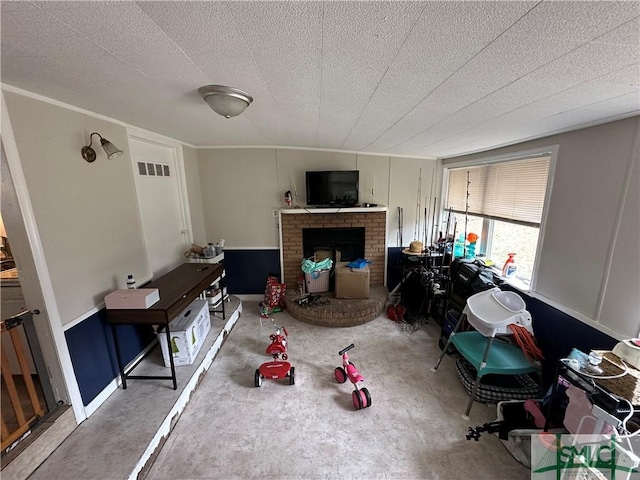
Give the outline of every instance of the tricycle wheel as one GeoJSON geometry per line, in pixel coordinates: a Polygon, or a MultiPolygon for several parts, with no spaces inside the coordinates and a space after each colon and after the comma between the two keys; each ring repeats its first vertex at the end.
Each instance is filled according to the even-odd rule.
{"type": "Polygon", "coordinates": [[[283,353],[282,356],[282,360],[285,361],[288,359],[288,355],[285,353],[283,353]]]}
{"type": "Polygon", "coordinates": [[[366,401],[366,405],[364,405],[364,408],[367,408],[371,406],[371,397],[369,392],[367,388],[365,387],[366,388],[362,388],[361,391],[364,395],[366,401]]]}
{"type": "Polygon", "coordinates": [[[290,385],[294,385],[295,383],[295,368],[293,367],[291,367],[288,375],[289,377],[290,385]]]}
{"type": "Polygon", "coordinates": [[[336,379],[338,383],[345,383],[347,379],[347,376],[345,371],[344,368],[340,367],[336,367],[334,371],[334,374],[336,379]]]}
{"type": "Polygon", "coordinates": [[[354,406],[356,410],[359,410],[363,408],[362,401],[361,396],[360,398],[360,393],[357,389],[352,392],[352,399],[354,406]]]}
{"type": "Polygon", "coordinates": [[[262,377],[259,369],[256,369],[255,374],[254,383],[255,387],[260,387],[262,383],[262,377]]]}
{"type": "Polygon", "coordinates": [[[364,392],[363,389],[362,389],[357,392],[360,400],[360,404],[362,409],[366,408],[370,405],[367,402],[367,397],[364,392]]]}

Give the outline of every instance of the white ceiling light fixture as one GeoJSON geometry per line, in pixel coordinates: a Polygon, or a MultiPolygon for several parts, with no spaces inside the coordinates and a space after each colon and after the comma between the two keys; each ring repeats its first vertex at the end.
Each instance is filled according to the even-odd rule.
{"type": "Polygon", "coordinates": [[[253,101],[253,97],[247,93],[238,89],[232,87],[217,85],[208,85],[198,89],[199,93],[211,108],[217,113],[227,118],[230,118],[241,114],[253,101]]]}

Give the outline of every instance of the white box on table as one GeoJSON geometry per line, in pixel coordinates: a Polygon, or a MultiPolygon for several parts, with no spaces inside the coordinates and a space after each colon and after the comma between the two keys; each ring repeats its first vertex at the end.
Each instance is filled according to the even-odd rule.
{"type": "Polygon", "coordinates": [[[169,350],[172,353],[175,366],[188,365],[193,363],[199,352],[210,329],[210,318],[208,302],[205,300],[195,300],[183,312],[170,322],[169,326],[171,342],[170,348],[167,344],[166,333],[162,327],[157,333],[163,356],[165,366],[169,368],[170,364],[169,350]]]}
{"type": "Polygon", "coordinates": [[[159,301],[159,290],[154,288],[149,289],[145,288],[141,288],[139,289],[123,289],[117,290],[109,294],[105,298],[105,305],[107,309],[146,309],[159,301]]]}

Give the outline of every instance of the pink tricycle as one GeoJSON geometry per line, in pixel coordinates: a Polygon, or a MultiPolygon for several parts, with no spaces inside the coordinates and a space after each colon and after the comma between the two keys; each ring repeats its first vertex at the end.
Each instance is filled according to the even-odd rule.
{"type": "Polygon", "coordinates": [[[352,398],[355,409],[358,410],[372,406],[371,405],[371,397],[367,388],[366,387],[360,388],[358,384],[364,380],[364,378],[358,371],[353,363],[349,359],[347,352],[353,348],[354,348],[354,344],[352,344],[337,353],[342,356],[342,366],[335,368],[334,372],[336,380],[342,384],[348,379],[353,383],[355,389],[352,393],[352,398]]]}
{"type": "Polygon", "coordinates": [[[272,356],[273,360],[262,364],[255,372],[255,377],[254,382],[256,388],[262,386],[262,379],[277,379],[289,377],[289,385],[295,385],[295,368],[287,361],[288,357],[287,353],[288,343],[288,333],[285,327],[279,327],[274,323],[276,333],[270,335],[271,344],[266,348],[266,353],[272,356]]]}

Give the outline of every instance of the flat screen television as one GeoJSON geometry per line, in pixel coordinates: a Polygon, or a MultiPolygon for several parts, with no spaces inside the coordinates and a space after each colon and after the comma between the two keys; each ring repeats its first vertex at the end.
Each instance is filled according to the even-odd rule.
{"type": "Polygon", "coordinates": [[[359,180],[359,171],[343,170],[345,171],[306,171],[307,206],[327,206],[346,207],[358,205],[359,180]]]}

